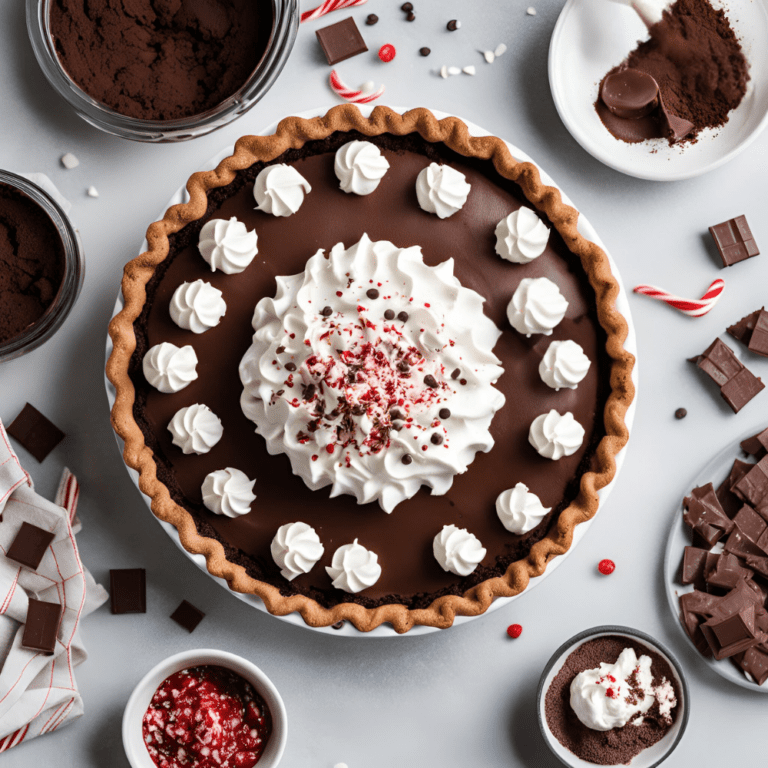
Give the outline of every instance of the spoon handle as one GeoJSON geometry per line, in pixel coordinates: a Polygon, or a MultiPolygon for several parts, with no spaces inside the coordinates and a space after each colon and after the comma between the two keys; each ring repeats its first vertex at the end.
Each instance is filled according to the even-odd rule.
{"type": "Polygon", "coordinates": [[[645,24],[649,28],[662,19],[663,11],[668,8],[669,3],[662,0],[611,0],[614,2],[628,6],[635,10],[645,24]]]}

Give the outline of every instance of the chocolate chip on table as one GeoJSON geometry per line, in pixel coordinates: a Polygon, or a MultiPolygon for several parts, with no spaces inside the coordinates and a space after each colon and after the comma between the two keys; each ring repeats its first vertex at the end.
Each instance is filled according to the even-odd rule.
{"type": "Polygon", "coordinates": [[[433,375],[429,374],[424,377],[424,381],[425,385],[435,390],[438,386],[437,382],[433,375]]]}
{"type": "Polygon", "coordinates": [[[387,309],[384,313],[384,318],[387,320],[392,320],[395,318],[395,314],[393,310],[389,309],[387,309]]]}
{"type": "MultiPolygon", "coordinates": [[[[321,315],[325,317],[329,317],[333,312],[332,308],[329,306],[325,306],[321,311],[321,315]]],[[[280,351],[280,348],[277,350],[280,351]]]]}
{"type": "Polygon", "coordinates": [[[402,322],[406,322],[409,318],[408,312],[402,311],[397,315],[397,319],[401,321],[402,322]]]}
{"type": "Polygon", "coordinates": [[[370,26],[375,24],[379,21],[379,17],[375,14],[369,14],[366,18],[366,24],[370,26]]]}
{"type": "Polygon", "coordinates": [[[439,416],[441,420],[446,420],[451,417],[451,412],[448,408],[444,408],[439,411],[439,416]]]}
{"type": "Polygon", "coordinates": [[[39,411],[27,402],[20,413],[7,429],[8,434],[23,446],[38,462],[42,462],[55,447],[63,440],[66,435],[39,411]]]}
{"type": "Polygon", "coordinates": [[[171,615],[170,618],[190,633],[192,633],[206,615],[188,601],[184,600],[171,615]]]}
{"type": "Polygon", "coordinates": [[[406,454],[402,456],[402,463],[405,465],[410,465],[413,461],[412,455],[406,454]]]}
{"type": "Polygon", "coordinates": [[[374,300],[378,298],[379,296],[379,291],[375,289],[372,288],[372,289],[367,290],[366,295],[369,299],[374,300]]]}
{"type": "Polygon", "coordinates": [[[407,21],[411,22],[415,20],[416,17],[414,13],[412,12],[406,16],[406,21],[407,21]]]}
{"type": "Polygon", "coordinates": [[[406,2],[401,6],[401,10],[407,13],[413,11],[414,7],[412,3],[408,2],[406,2]]]}
{"type": "Polygon", "coordinates": [[[443,442],[443,437],[441,434],[437,433],[433,433],[431,436],[430,440],[433,445],[441,445],[443,442]]]}
{"type": "Polygon", "coordinates": [[[674,414],[676,419],[680,420],[681,419],[685,418],[687,415],[687,410],[684,408],[678,408],[675,412],[674,414]]]}
{"type": "Polygon", "coordinates": [[[424,57],[429,56],[431,52],[431,49],[427,47],[421,47],[419,51],[420,55],[424,57]]]}
{"type": "Polygon", "coordinates": [[[461,22],[455,19],[451,19],[447,24],[447,29],[450,31],[454,31],[458,30],[461,26],[461,22]]]}

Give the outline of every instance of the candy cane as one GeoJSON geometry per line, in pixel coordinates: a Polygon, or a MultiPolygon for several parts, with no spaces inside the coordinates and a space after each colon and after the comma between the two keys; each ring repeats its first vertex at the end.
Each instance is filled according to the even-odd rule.
{"type": "Polygon", "coordinates": [[[302,13],[300,19],[302,23],[319,18],[333,11],[364,4],[368,1],[366,0],[325,0],[321,5],[311,10],[302,13]]]}
{"type": "Polygon", "coordinates": [[[664,302],[687,315],[693,317],[699,317],[708,313],[717,302],[726,285],[722,279],[715,279],[700,300],[691,300],[682,298],[651,285],[640,285],[632,289],[636,292],[664,302]]]}
{"type": "Polygon", "coordinates": [[[380,97],[385,92],[385,86],[382,85],[379,89],[367,94],[360,90],[355,90],[351,89],[341,81],[336,71],[332,70],[330,77],[330,84],[333,91],[343,99],[351,103],[357,103],[362,104],[371,102],[380,97]]]}
{"type": "Polygon", "coordinates": [[[56,504],[65,508],[69,516],[70,522],[73,522],[76,514],[79,495],[79,484],[76,478],[68,468],[64,468],[55,499],[56,504]]]}

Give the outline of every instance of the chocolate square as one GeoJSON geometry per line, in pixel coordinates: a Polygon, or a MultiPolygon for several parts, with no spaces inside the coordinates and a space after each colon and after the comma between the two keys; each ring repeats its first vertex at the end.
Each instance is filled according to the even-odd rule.
{"type": "Polygon", "coordinates": [[[6,431],[35,458],[38,462],[42,462],[48,455],[64,438],[65,434],[33,406],[27,403],[6,431]]]}
{"type": "Polygon", "coordinates": [[[742,318],[734,324],[726,328],[727,333],[742,343],[747,347],[749,343],[760,311],[760,309],[749,314],[742,318]]]}
{"type": "Polygon", "coordinates": [[[44,653],[53,653],[55,649],[59,625],[63,610],[61,604],[41,601],[30,598],[21,643],[22,647],[32,650],[40,651],[44,653]]]}
{"type": "Polygon", "coordinates": [[[205,614],[187,601],[185,599],[169,617],[191,633],[199,624],[205,616],[205,614]]]}
{"type": "Polygon", "coordinates": [[[684,498],[684,522],[692,528],[694,532],[702,538],[710,548],[725,534],[729,533],[733,528],[734,524],[725,514],[718,500],[712,484],[710,483],[692,490],[691,496],[684,498]]]}
{"type": "Polygon", "coordinates": [[[760,378],[756,376],[745,367],[728,382],[721,387],[721,395],[732,409],[737,414],[743,407],[765,388],[760,378]]]}
{"type": "Polygon", "coordinates": [[[329,65],[334,65],[342,61],[367,51],[368,49],[353,18],[351,17],[316,31],[316,36],[325,55],[329,65]]]}
{"type": "MultiPolygon", "coordinates": [[[[755,456],[759,459],[768,454],[768,427],[755,435],[742,441],[740,445],[742,449],[746,454],[755,456]]],[[[745,462],[740,462],[749,468],[749,465],[745,462]]],[[[739,477],[729,484],[733,485],[739,477]]]]}
{"type": "Polygon", "coordinates": [[[728,477],[717,489],[716,495],[727,517],[733,519],[741,507],[743,502],[731,489],[754,465],[736,458],[728,477]]]}
{"type": "Polygon", "coordinates": [[[741,215],[735,218],[708,228],[721,257],[724,268],[759,254],[759,250],[749,227],[745,216],[741,215]]]}
{"type": "Polygon", "coordinates": [[[750,647],[745,651],[733,657],[734,662],[752,677],[758,685],[762,685],[768,678],[768,650],[759,645],[750,647]]]}
{"type": "Polygon", "coordinates": [[[116,569],[110,570],[110,582],[111,610],[113,614],[140,613],[146,613],[146,570],[141,568],[133,569],[116,569]]]}
{"type": "Polygon", "coordinates": [[[756,644],[757,640],[754,629],[755,608],[754,604],[743,605],[738,612],[726,617],[713,617],[704,622],[701,626],[701,630],[708,642],[715,658],[719,660],[732,656],[756,644]]]}
{"type": "Polygon", "coordinates": [[[746,565],[763,576],[768,578],[768,556],[764,556],[748,555],[746,558],[746,565]]]}
{"type": "Polygon", "coordinates": [[[761,556],[765,554],[757,545],[753,543],[736,527],[728,537],[724,546],[725,551],[743,559],[750,555],[755,556],[761,556]]]}
{"type": "Polygon", "coordinates": [[[762,502],[768,498],[768,455],[758,462],[732,487],[732,491],[738,496],[756,508],[763,506],[762,502]]]}
{"type": "Polygon", "coordinates": [[[726,553],[717,558],[717,562],[714,568],[706,573],[706,581],[707,585],[730,590],[737,586],[742,579],[746,580],[751,577],[752,571],[742,567],[734,554],[726,553]]]}
{"type": "Polygon", "coordinates": [[[695,588],[704,590],[705,586],[705,570],[707,558],[710,553],[705,549],[690,546],[686,546],[684,552],[682,567],[681,582],[684,584],[694,584],[695,588]]]}
{"type": "Polygon", "coordinates": [[[749,350],[757,354],[764,356],[768,356],[768,314],[763,307],[758,313],[754,328],[748,346],[749,350]]]}
{"type": "Polygon", "coordinates": [[[8,550],[6,556],[10,559],[33,570],[37,569],[43,557],[55,534],[26,522],[23,522],[8,550]]]}
{"type": "Polygon", "coordinates": [[[766,521],[747,504],[744,504],[735,517],[734,522],[741,532],[752,542],[757,544],[761,536],[765,533],[768,528],[766,521]]]}

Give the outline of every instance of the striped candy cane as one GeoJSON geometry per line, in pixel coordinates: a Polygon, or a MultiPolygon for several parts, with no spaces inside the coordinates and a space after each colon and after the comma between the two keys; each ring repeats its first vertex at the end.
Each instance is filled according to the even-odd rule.
{"type": "Polygon", "coordinates": [[[700,300],[691,300],[682,298],[651,285],[640,285],[632,289],[636,292],[664,302],[687,315],[693,317],[699,317],[708,313],[717,302],[726,285],[722,279],[715,279],[700,300]]]}
{"type": "Polygon", "coordinates": [[[330,84],[333,91],[343,99],[351,103],[363,104],[371,102],[377,99],[384,93],[385,89],[383,85],[378,89],[369,93],[365,93],[360,90],[354,90],[350,88],[342,82],[336,70],[332,70],[330,77],[330,84]]]}
{"type": "Polygon", "coordinates": [[[368,1],[366,0],[325,0],[321,5],[311,10],[302,13],[300,19],[302,23],[319,18],[333,11],[364,4],[368,1]]]}
{"type": "Polygon", "coordinates": [[[79,484],[76,478],[68,468],[64,468],[55,499],[56,504],[65,508],[69,516],[70,523],[74,523],[79,496],[79,484]]]}

